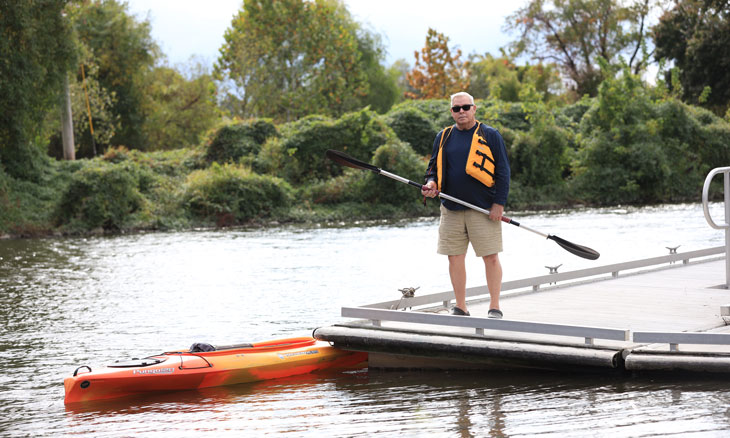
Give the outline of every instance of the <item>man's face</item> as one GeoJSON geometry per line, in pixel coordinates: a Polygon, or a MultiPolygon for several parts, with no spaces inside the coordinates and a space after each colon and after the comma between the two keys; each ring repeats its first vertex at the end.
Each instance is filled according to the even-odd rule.
{"type": "MultiPolygon", "coordinates": [[[[472,105],[467,112],[460,108],[457,113],[450,109],[451,114],[459,129],[470,129],[474,124],[476,120],[475,119],[476,106],[472,105]]],[[[456,96],[452,102],[452,107],[472,104],[470,100],[467,96],[456,96]]]]}

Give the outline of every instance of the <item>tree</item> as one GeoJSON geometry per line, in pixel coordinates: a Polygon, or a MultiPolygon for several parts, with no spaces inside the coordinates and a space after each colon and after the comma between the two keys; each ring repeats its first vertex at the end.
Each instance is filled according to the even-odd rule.
{"type": "Polygon", "coordinates": [[[235,83],[238,103],[237,114],[244,117],[271,117],[278,121],[290,121],[311,113],[338,115],[357,107],[368,91],[367,77],[362,68],[356,28],[344,6],[337,0],[282,0],[274,2],[263,0],[247,0],[224,34],[225,41],[215,70],[221,78],[229,78],[235,83]]]}
{"type": "Polygon", "coordinates": [[[385,69],[382,63],[385,57],[385,49],[382,44],[380,36],[362,28],[357,32],[358,49],[360,53],[361,64],[367,78],[368,86],[368,92],[362,99],[361,106],[369,106],[374,110],[380,113],[385,113],[396,103],[403,98],[398,85],[398,76],[385,69]]]}
{"type": "Polygon", "coordinates": [[[119,118],[119,127],[111,140],[111,144],[126,146],[130,148],[143,149],[149,147],[143,134],[146,76],[152,69],[159,55],[159,49],[151,36],[151,28],[148,20],[139,21],[128,13],[127,5],[116,0],[96,0],[80,6],[80,10],[76,12],[75,27],[80,42],[89,48],[94,64],[99,67],[92,76],[109,93],[116,97],[112,103],[111,113],[119,118]]]}
{"type": "Polygon", "coordinates": [[[389,76],[393,77],[395,79],[401,98],[411,93],[415,93],[416,91],[410,84],[408,81],[408,75],[412,69],[408,62],[404,59],[401,58],[396,60],[387,70],[389,76]]]}
{"type": "Polygon", "coordinates": [[[62,15],[67,2],[62,0],[0,0],[0,70],[0,149],[0,163],[11,176],[25,178],[39,175],[39,164],[42,122],[48,111],[55,111],[56,118],[61,117],[58,108],[65,75],[74,63],[74,50],[69,23],[62,15]]]}
{"type": "Polygon", "coordinates": [[[147,85],[144,90],[147,97],[144,103],[144,115],[143,132],[150,145],[150,149],[167,149],[197,145],[205,132],[213,126],[220,117],[215,102],[216,88],[211,75],[205,72],[201,64],[193,66],[188,78],[173,68],[161,66],[156,68],[147,76],[147,85]]]}
{"type": "Polygon", "coordinates": [[[637,0],[630,6],[623,6],[619,0],[530,0],[525,6],[507,18],[506,30],[518,30],[520,35],[518,40],[510,44],[512,57],[528,54],[541,61],[555,62],[560,65],[566,77],[570,79],[577,94],[595,96],[603,77],[596,58],[601,57],[612,63],[618,63],[619,56],[626,56],[634,74],[640,73],[646,66],[646,53],[645,22],[651,8],[650,0],[637,0]]]}
{"type": "Polygon", "coordinates": [[[656,50],[655,58],[672,60],[678,68],[683,100],[689,103],[703,105],[722,116],[730,107],[730,0],[685,0],[675,2],[674,7],[662,15],[658,24],[653,30],[656,50]],[[704,102],[699,101],[701,97],[706,97],[704,102]],[[709,96],[705,88],[709,86],[709,96]]]}
{"type": "MultiPolygon", "coordinates": [[[[111,144],[111,140],[119,127],[119,116],[113,113],[113,104],[116,100],[116,95],[102,86],[97,79],[99,67],[89,48],[77,39],[76,44],[76,53],[78,62],[70,76],[70,90],[76,158],[89,158],[95,155],[94,149],[111,144]],[[92,142],[91,132],[92,128],[94,133],[92,142]]],[[[51,156],[60,159],[64,156],[62,149],[60,133],[61,129],[55,112],[49,112],[46,117],[46,131],[51,132],[47,153],[51,156]]],[[[73,8],[69,8],[72,16],[73,21],[73,8]]]]}
{"type": "Polygon", "coordinates": [[[461,49],[456,49],[453,55],[448,46],[449,38],[429,27],[426,38],[426,44],[420,52],[413,52],[416,59],[414,68],[407,76],[410,86],[416,89],[414,93],[407,93],[407,97],[424,99],[437,98],[445,98],[458,91],[467,90],[469,83],[467,71],[469,63],[460,61],[461,49]]]}
{"type": "Polygon", "coordinates": [[[509,102],[519,102],[521,90],[530,83],[545,102],[554,98],[563,91],[562,85],[557,68],[554,64],[544,64],[517,66],[514,61],[504,54],[497,59],[488,53],[484,55],[474,55],[470,57],[469,70],[470,85],[467,91],[476,98],[486,99],[493,98],[509,102]]]}

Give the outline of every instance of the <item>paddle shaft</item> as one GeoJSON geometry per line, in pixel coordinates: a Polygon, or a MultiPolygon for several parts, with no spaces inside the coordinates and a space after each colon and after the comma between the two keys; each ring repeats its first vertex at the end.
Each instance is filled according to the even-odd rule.
{"type": "MultiPolygon", "coordinates": [[[[462,205],[479,212],[489,215],[490,211],[444,193],[439,191],[436,191],[439,197],[462,205]]],[[[382,175],[400,182],[408,184],[421,189],[427,188],[423,185],[413,181],[380,169],[379,172],[382,175]]],[[[547,239],[549,235],[522,225],[518,222],[502,215],[501,220],[509,224],[514,225],[523,229],[530,231],[547,239]]]]}
{"type": "MultiPolygon", "coordinates": [[[[426,187],[419,183],[407,179],[383,170],[371,164],[363,162],[338,151],[332,150],[328,150],[325,155],[330,159],[342,165],[358,169],[371,171],[382,175],[392,179],[424,190],[426,187]]],[[[570,242],[557,236],[543,233],[522,225],[518,222],[502,215],[501,220],[536,234],[540,236],[554,241],[565,250],[573,254],[586,259],[594,260],[600,257],[599,253],[593,249],[570,242]]],[[[478,207],[469,203],[442,193],[440,191],[436,191],[439,197],[449,200],[488,215],[490,214],[489,210],[478,207]]]]}

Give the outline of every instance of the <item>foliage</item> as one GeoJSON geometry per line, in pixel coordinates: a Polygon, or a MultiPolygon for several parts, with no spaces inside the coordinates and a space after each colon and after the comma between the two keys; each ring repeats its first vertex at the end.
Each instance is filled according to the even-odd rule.
{"type": "Polygon", "coordinates": [[[23,236],[33,236],[46,233],[53,219],[51,214],[61,195],[63,189],[68,183],[70,173],[78,168],[73,162],[49,162],[44,166],[44,170],[37,180],[30,180],[23,178],[15,178],[0,170],[0,234],[7,233],[23,236]]]}
{"type": "Polygon", "coordinates": [[[243,157],[255,157],[260,151],[262,146],[268,138],[279,135],[277,129],[270,119],[253,119],[246,121],[233,123],[223,126],[214,132],[211,139],[207,142],[206,155],[207,162],[214,162],[222,163],[231,162],[235,163],[240,161],[243,157]]]}
{"type": "Polygon", "coordinates": [[[626,6],[617,0],[531,0],[507,19],[507,29],[519,31],[519,39],[511,43],[512,57],[527,54],[538,60],[554,62],[561,66],[564,73],[573,83],[577,94],[595,96],[603,77],[596,63],[599,57],[613,63],[622,55],[630,56],[629,65],[635,75],[646,67],[645,57],[637,55],[646,50],[645,21],[650,12],[649,0],[638,1],[634,6],[626,6]]]}
{"type": "Polygon", "coordinates": [[[385,123],[393,130],[400,140],[408,142],[416,153],[420,155],[430,155],[432,152],[434,139],[440,128],[436,127],[428,116],[423,112],[412,106],[401,106],[388,113],[385,119],[385,123]]]}
{"type": "Polygon", "coordinates": [[[462,91],[468,88],[469,82],[467,69],[469,65],[468,61],[464,62],[460,60],[461,50],[457,49],[452,55],[452,51],[448,46],[449,38],[429,27],[425,45],[420,54],[415,52],[416,63],[413,69],[407,76],[410,85],[416,92],[406,94],[410,98],[428,99],[435,98],[445,98],[458,91],[462,91]]]}
{"type": "MultiPolygon", "coordinates": [[[[113,105],[116,100],[116,95],[103,87],[97,79],[98,75],[98,66],[94,61],[84,44],[79,44],[79,49],[81,66],[76,75],[76,80],[70,82],[70,91],[76,158],[89,158],[95,156],[96,143],[103,145],[110,144],[112,138],[120,126],[119,116],[112,112],[113,105]],[[91,132],[93,126],[94,138],[94,143],[92,143],[91,132]],[[91,116],[91,127],[89,120],[91,116]]],[[[46,126],[48,130],[54,133],[50,138],[47,154],[58,159],[63,159],[63,150],[60,121],[56,111],[47,114],[46,126]]]]}
{"type": "Polygon", "coordinates": [[[727,0],[685,0],[675,3],[675,7],[663,14],[654,30],[657,59],[665,58],[673,61],[675,66],[679,68],[679,77],[682,97],[686,102],[703,105],[721,115],[730,109],[730,9],[727,0]],[[710,92],[705,102],[699,101],[708,86],[710,92]]]}
{"type": "Polygon", "coordinates": [[[661,199],[665,192],[667,179],[670,171],[667,157],[656,134],[656,123],[647,123],[655,118],[655,110],[645,89],[638,78],[625,69],[620,77],[606,80],[601,84],[598,97],[594,105],[583,117],[580,128],[583,140],[576,171],[577,183],[582,192],[595,201],[606,204],[633,203],[651,203],[661,199]]]}
{"type": "Polygon", "coordinates": [[[570,133],[565,130],[554,125],[538,125],[526,133],[520,133],[510,148],[510,163],[513,179],[521,182],[524,186],[538,188],[553,185],[565,185],[564,176],[569,173],[569,163],[568,154],[570,133]]]}
{"type": "Polygon", "coordinates": [[[188,209],[195,217],[213,222],[220,226],[246,223],[252,220],[268,217],[279,209],[284,209],[289,207],[292,201],[292,189],[290,185],[281,179],[272,176],[256,174],[249,169],[230,164],[219,165],[215,162],[210,168],[192,172],[187,179],[184,199],[188,209]]]}
{"type": "Polygon", "coordinates": [[[90,164],[72,175],[71,181],[62,196],[56,212],[57,223],[73,230],[81,229],[88,230],[100,227],[109,230],[122,230],[130,220],[133,214],[143,207],[144,199],[139,190],[140,182],[129,166],[122,164],[115,165],[97,161],[90,164]]]}
{"type": "Polygon", "coordinates": [[[270,173],[279,175],[294,184],[304,184],[342,174],[342,167],[325,158],[325,152],[329,149],[341,150],[361,160],[368,160],[376,149],[395,135],[377,114],[367,108],[359,111],[346,114],[336,120],[319,117],[304,118],[281,129],[284,136],[280,141],[268,141],[262,150],[259,157],[264,168],[270,173]]]}
{"type": "Polygon", "coordinates": [[[556,66],[552,64],[531,66],[532,65],[518,66],[506,55],[496,58],[489,54],[483,55],[474,55],[470,58],[469,69],[470,82],[467,91],[476,99],[495,99],[511,102],[519,102],[521,89],[527,84],[532,84],[540,95],[543,101],[554,100],[564,90],[556,66]]]}
{"type": "Polygon", "coordinates": [[[20,178],[40,178],[47,165],[39,148],[42,144],[41,133],[42,122],[47,112],[58,107],[58,99],[66,72],[74,62],[73,42],[68,21],[61,16],[67,2],[62,0],[19,0],[15,1],[3,1],[0,16],[0,110],[0,161],[9,176],[20,178]]]}
{"type": "Polygon", "coordinates": [[[454,122],[450,112],[450,103],[448,98],[446,99],[432,99],[406,100],[393,107],[386,116],[392,113],[400,111],[407,108],[412,108],[426,115],[427,118],[432,121],[436,128],[440,129],[446,126],[452,125],[454,122]]]}
{"type": "Polygon", "coordinates": [[[367,94],[367,78],[361,64],[355,27],[346,9],[338,0],[283,0],[275,2],[263,0],[247,1],[224,34],[225,41],[215,70],[219,75],[228,77],[235,82],[240,100],[238,114],[244,117],[271,117],[278,121],[291,121],[312,113],[337,115],[357,107],[361,98],[367,94]]]}
{"type": "Polygon", "coordinates": [[[557,110],[556,119],[556,123],[563,128],[569,129],[574,132],[577,131],[581,120],[585,114],[591,107],[593,104],[593,99],[585,97],[579,101],[562,107],[557,110]]]}
{"type": "Polygon", "coordinates": [[[135,215],[128,224],[128,228],[157,229],[172,229],[189,228],[192,224],[189,215],[184,207],[184,193],[183,189],[188,176],[193,171],[207,167],[201,148],[189,149],[179,149],[167,151],[142,152],[138,150],[130,150],[120,147],[107,150],[101,160],[112,163],[125,163],[130,172],[140,181],[139,190],[146,200],[143,214],[135,215]]]}
{"type": "Polygon", "coordinates": [[[298,198],[303,199],[306,205],[311,208],[314,205],[329,205],[334,206],[347,203],[356,204],[361,203],[360,194],[361,188],[365,186],[370,180],[366,172],[359,169],[345,168],[341,175],[325,180],[319,180],[301,187],[298,192],[298,198]]]}
{"type": "Polygon", "coordinates": [[[730,163],[730,126],[708,111],[700,108],[688,106],[674,99],[670,99],[660,103],[657,107],[657,115],[658,133],[661,138],[668,157],[681,157],[681,159],[670,159],[670,172],[669,181],[678,182],[669,186],[668,197],[672,200],[681,200],[699,196],[699,191],[708,172],[721,163],[730,163]]]}
{"type": "Polygon", "coordinates": [[[381,114],[387,112],[392,106],[403,98],[401,89],[398,84],[398,76],[385,69],[382,64],[385,58],[386,50],[383,46],[380,36],[360,28],[356,34],[360,56],[360,62],[368,83],[366,95],[362,97],[359,106],[367,106],[381,114]]]}
{"type": "Polygon", "coordinates": [[[216,88],[211,75],[204,72],[202,67],[198,64],[196,71],[187,79],[176,70],[168,67],[156,67],[146,77],[147,84],[144,88],[146,97],[142,105],[144,120],[142,125],[144,137],[149,143],[149,149],[170,149],[197,145],[207,130],[213,127],[219,118],[219,111],[215,103],[216,88]]]}
{"type": "MultiPolygon", "coordinates": [[[[110,113],[119,119],[120,124],[109,144],[124,145],[131,148],[144,149],[148,148],[148,141],[144,135],[144,107],[147,97],[147,76],[151,71],[159,51],[151,36],[150,21],[139,21],[129,14],[127,4],[116,0],[102,0],[82,3],[73,15],[75,31],[81,43],[88,47],[98,69],[92,68],[89,80],[96,80],[107,92],[115,96],[110,113]]],[[[105,149],[108,145],[101,144],[100,150],[105,149]]]]}
{"type": "Polygon", "coordinates": [[[476,116],[478,120],[498,128],[507,128],[512,130],[525,131],[529,131],[530,125],[528,118],[528,113],[525,109],[523,104],[497,101],[488,101],[481,105],[477,103],[477,111],[476,116]]]}
{"type": "Polygon", "coordinates": [[[417,91],[412,87],[408,81],[408,74],[411,70],[411,67],[407,61],[401,58],[394,61],[388,69],[388,75],[394,78],[400,94],[397,104],[400,103],[404,97],[410,94],[413,94],[417,91]]]}
{"type": "MultiPolygon", "coordinates": [[[[415,153],[408,143],[395,141],[386,143],[378,148],[373,156],[372,163],[378,167],[411,180],[422,181],[428,162],[427,158],[422,157],[415,153]]],[[[401,184],[373,173],[369,172],[365,181],[360,187],[359,194],[362,199],[372,204],[380,204],[403,205],[405,209],[409,205],[421,203],[422,197],[418,189],[406,184],[401,184]]]]}

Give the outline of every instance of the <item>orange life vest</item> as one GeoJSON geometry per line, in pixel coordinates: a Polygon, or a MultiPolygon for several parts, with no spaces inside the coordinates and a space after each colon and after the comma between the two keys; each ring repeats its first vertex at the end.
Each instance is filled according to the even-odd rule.
{"type": "MultiPolygon", "coordinates": [[[[477,127],[473,135],[465,170],[467,174],[478,180],[487,187],[493,187],[495,183],[495,161],[491,149],[487,143],[482,131],[480,122],[477,122],[477,127]]],[[[449,126],[442,131],[436,160],[437,172],[437,181],[438,189],[440,192],[443,179],[443,158],[444,160],[443,148],[454,126],[449,126]]]]}

